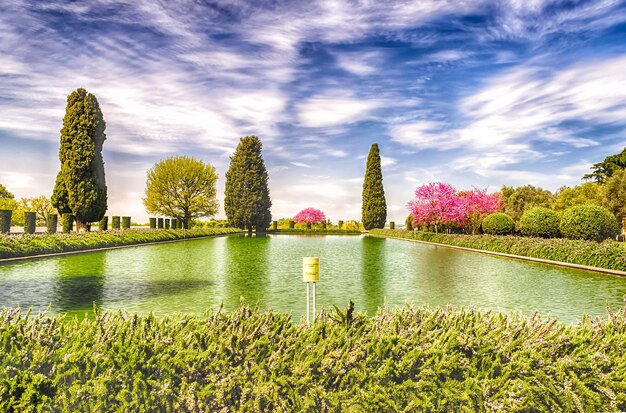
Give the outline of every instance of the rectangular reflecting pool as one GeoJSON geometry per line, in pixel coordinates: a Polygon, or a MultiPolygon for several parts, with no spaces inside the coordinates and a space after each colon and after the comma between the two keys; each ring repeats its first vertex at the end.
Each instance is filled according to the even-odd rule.
{"type": "Polygon", "coordinates": [[[255,237],[231,236],[136,247],[42,259],[0,265],[0,307],[32,308],[37,311],[49,308],[51,313],[90,314],[94,303],[105,309],[123,309],[133,312],[164,314],[179,312],[200,314],[208,308],[217,308],[223,303],[225,311],[237,307],[242,299],[248,303],[291,313],[297,321],[305,314],[306,298],[302,275],[302,256],[319,256],[321,263],[321,279],[317,289],[317,310],[337,305],[344,308],[351,299],[358,309],[372,314],[382,305],[474,306],[479,309],[503,312],[518,310],[528,314],[535,310],[567,322],[578,322],[584,314],[605,316],[607,306],[613,309],[621,308],[626,290],[626,278],[598,273],[522,261],[399,240],[360,236],[331,236],[273,235],[255,237]]]}

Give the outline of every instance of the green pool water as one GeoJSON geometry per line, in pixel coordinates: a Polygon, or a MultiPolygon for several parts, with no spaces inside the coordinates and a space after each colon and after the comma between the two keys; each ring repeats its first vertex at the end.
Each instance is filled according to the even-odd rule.
{"type": "Polygon", "coordinates": [[[359,236],[322,236],[274,235],[252,237],[232,236],[111,250],[0,265],[0,307],[31,307],[37,311],[49,308],[51,313],[90,314],[94,303],[105,309],[124,309],[132,312],[164,314],[179,312],[202,314],[207,308],[218,308],[222,302],[225,310],[236,308],[242,298],[248,303],[292,313],[296,321],[305,314],[306,298],[302,275],[302,256],[320,256],[321,280],[317,289],[318,308],[328,308],[335,304],[344,308],[351,299],[358,309],[372,314],[382,305],[474,306],[480,309],[506,312],[517,309],[527,314],[535,310],[567,322],[576,322],[585,314],[606,316],[606,306],[616,310],[623,306],[622,298],[626,293],[626,278],[579,270],[533,263],[398,240],[359,236]]]}

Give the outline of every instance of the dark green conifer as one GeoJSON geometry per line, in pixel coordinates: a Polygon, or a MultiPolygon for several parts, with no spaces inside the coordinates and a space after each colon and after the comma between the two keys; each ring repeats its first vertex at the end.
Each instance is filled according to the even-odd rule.
{"type": "Polygon", "coordinates": [[[262,144],[257,136],[247,136],[241,139],[231,160],[230,167],[226,174],[224,209],[230,225],[242,229],[247,229],[250,234],[254,228],[258,231],[265,231],[271,221],[271,202],[268,185],[268,174],[261,154],[262,144]]]}
{"type": "Polygon", "coordinates": [[[61,164],[61,168],[57,178],[52,198],[53,205],[61,213],[72,213],[75,217],[78,231],[85,228],[87,223],[97,221],[103,217],[107,207],[107,190],[105,182],[104,165],[102,154],[102,149],[105,138],[105,122],[96,97],[81,87],[68,96],[66,110],[61,131],[59,157],[61,164]]]}
{"type": "Polygon", "coordinates": [[[372,143],[368,156],[363,186],[362,199],[362,222],[366,230],[377,228],[384,228],[387,215],[387,208],[382,179],[381,162],[378,145],[372,143]]]}

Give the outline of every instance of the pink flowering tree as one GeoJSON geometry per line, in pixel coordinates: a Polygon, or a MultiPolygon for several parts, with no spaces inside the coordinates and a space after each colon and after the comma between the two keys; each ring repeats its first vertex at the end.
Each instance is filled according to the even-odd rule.
{"type": "Polygon", "coordinates": [[[307,229],[311,229],[311,224],[322,223],[326,221],[325,214],[320,210],[313,208],[306,208],[299,212],[293,219],[298,223],[306,223],[307,229]]]}
{"type": "Polygon", "coordinates": [[[459,210],[459,215],[456,220],[457,224],[461,227],[469,228],[472,234],[476,234],[479,230],[483,219],[488,215],[502,210],[504,206],[500,193],[493,193],[489,194],[486,189],[475,189],[471,191],[460,192],[459,195],[461,208],[459,210]]]}
{"type": "Polygon", "coordinates": [[[409,202],[407,206],[413,217],[413,226],[426,225],[434,228],[436,233],[443,224],[453,223],[457,224],[461,215],[460,209],[462,206],[460,198],[456,194],[456,189],[452,186],[446,183],[439,182],[426,184],[417,188],[415,192],[415,199],[409,202]]]}

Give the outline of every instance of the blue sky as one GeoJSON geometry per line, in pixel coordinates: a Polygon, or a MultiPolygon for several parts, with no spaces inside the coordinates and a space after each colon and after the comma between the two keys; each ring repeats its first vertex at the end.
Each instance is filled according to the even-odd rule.
{"type": "Polygon", "coordinates": [[[232,153],[240,137],[256,133],[262,140],[269,174],[274,218],[288,217],[309,206],[321,208],[333,220],[360,219],[361,187],[367,153],[372,142],[380,144],[390,220],[404,221],[406,206],[418,184],[442,180],[462,189],[534,184],[551,190],[578,183],[591,164],[626,147],[626,3],[617,1],[361,1],[136,1],[127,3],[110,0],[63,2],[1,0],[0,5],[0,181],[18,197],[50,195],[59,166],[58,143],[66,96],[80,86],[97,95],[107,124],[104,154],[109,200],[109,215],[131,215],[140,221],[148,218],[141,201],[147,170],[158,160],[175,154],[191,154],[214,165],[219,173],[218,198],[223,206],[224,176],[232,153]]]}

